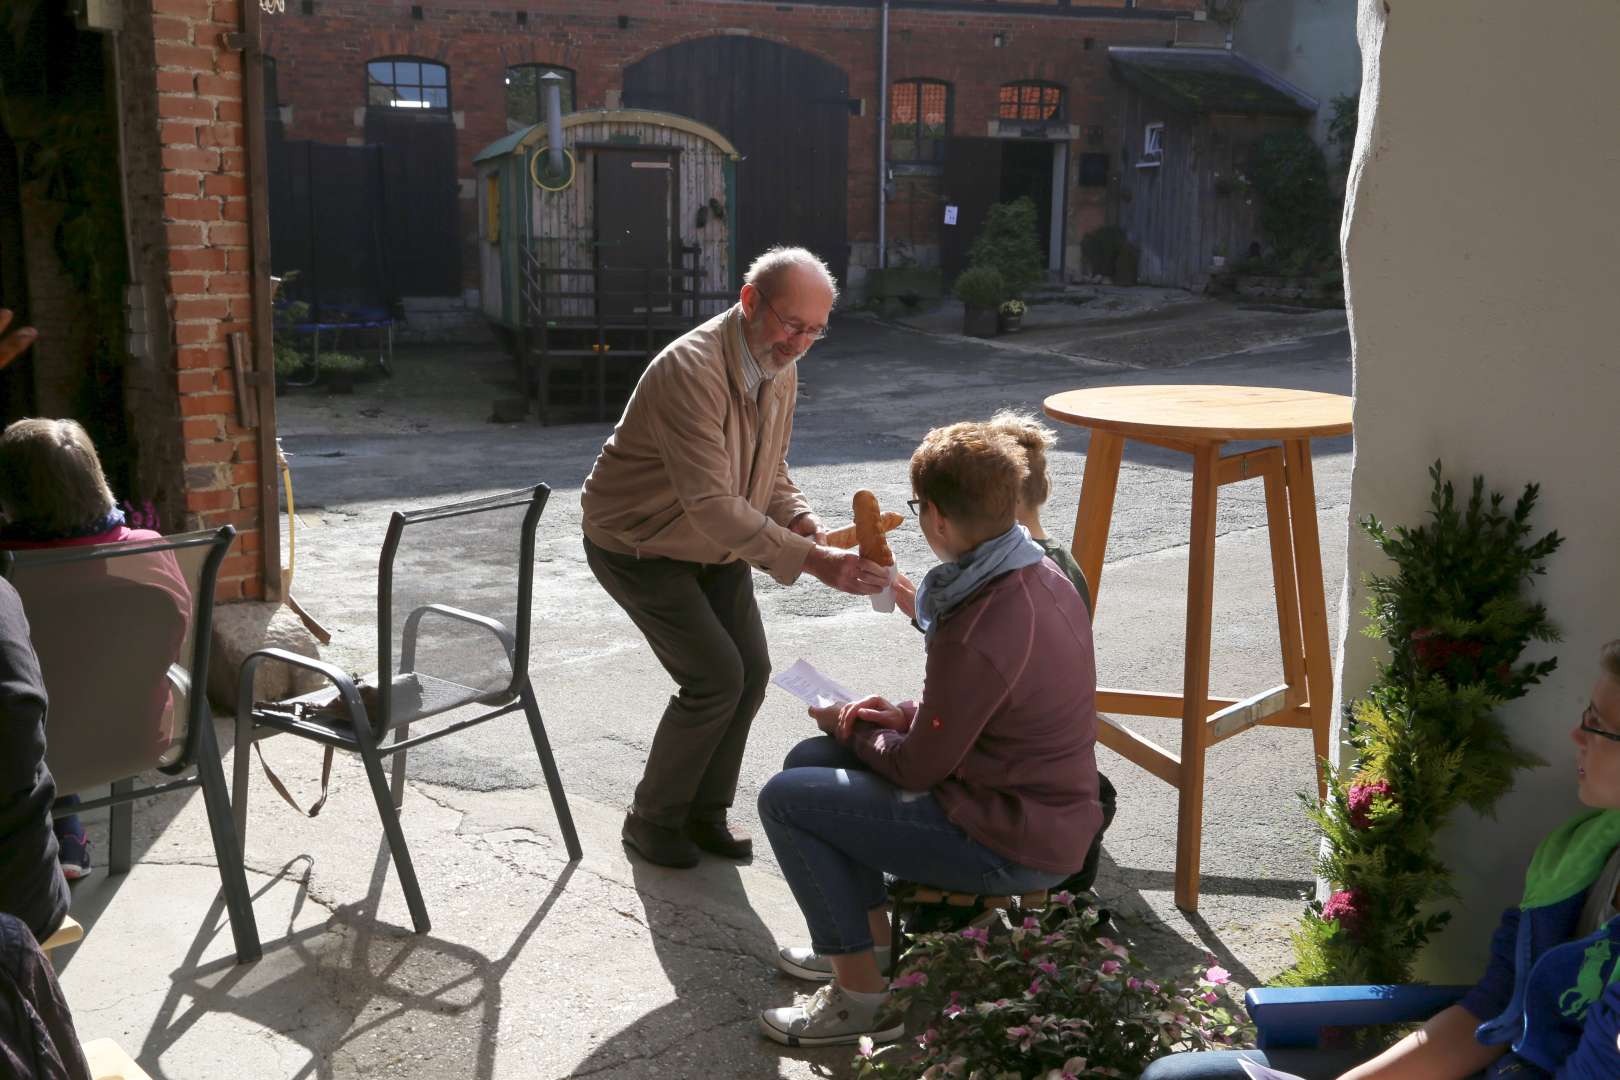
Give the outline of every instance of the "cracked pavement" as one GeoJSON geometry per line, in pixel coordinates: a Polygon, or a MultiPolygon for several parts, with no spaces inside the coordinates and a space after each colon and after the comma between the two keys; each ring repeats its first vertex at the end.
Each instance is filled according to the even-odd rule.
{"type": "MultiPolygon", "coordinates": [[[[590,577],[579,542],[578,487],[611,425],[486,424],[490,401],[511,394],[507,362],[489,350],[401,350],[398,377],[346,397],[284,396],[280,424],[292,463],[299,524],[295,595],[335,636],[323,656],[356,672],[374,668],[376,551],[390,512],[544,480],[555,489],[538,532],[531,672],[586,855],[570,868],[524,721],[513,715],[410,751],[404,826],[434,928],[414,935],[359,761],[338,755],[328,805],[313,821],[292,813],[253,766],[246,852],[264,959],[235,966],[199,796],[151,799],[136,807],[136,867],[124,878],[97,873],[75,888],[75,914],[89,927],[85,942],[59,955],[63,985],[86,1038],[113,1036],[155,1077],[690,1077],[703,1079],[847,1076],[848,1049],[787,1054],[755,1032],[755,1012],[802,992],[770,963],[775,947],[803,940],[803,923],[758,828],[754,799],[791,745],[814,730],[793,699],[773,689],[753,727],[734,816],[758,841],[749,865],[708,858],[693,872],[664,871],[626,858],[617,831],[670,686],[638,634],[590,577]]],[[[1348,338],[1314,313],[1297,321],[1298,339],[1183,365],[1197,320],[1179,317],[1171,367],[1121,360],[1103,365],[1028,348],[1005,349],[844,316],[805,362],[792,461],[795,478],[829,521],[843,523],[851,491],[866,486],[891,506],[909,497],[906,460],[928,427],[1085,385],[1153,381],[1278,385],[1349,392],[1348,338]]],[[[1313,785],[1307,733],[1260,727],[1215,748],[1208,767],[1201,913],[1189,918],[1171,905],[1175,791],[1102,749],[1098,759],[1121,793],[1119,815],[1107,837],[1099,891],[1152,964],[1180,972],[1212,951],[1242,984],[1265,979],[1288,962],[1287,933],[1312,882],[1312,838],[1295,794],[1313,785]]],[[[1096,628],[1100,677],[1107,685],[1170,688],[1179,681],[1190,490],[1185,457],[1131,444],[1121,476],[1096,628]]],[[[787,588],[754,576],[776,668],[804,657],[851,688],[907,697],[921,688],[922,642],[907,623],[806,580],[787,588]]],[[[1212,688],[1248,692],[1280,682],[1261,485],[1221,489],[1212,688]]],[[[1315,465],[1330,625],[1336,626],[1347,532],[1350,441],[1318,444],[1315,465]]],[[[449,537],[424,584],[471,573],[456,595],[498,605],[500,544],[474,533],[449,537]]],[[[1061,425],[1046,523],[1055,536],[1070,534],[1087,438],[1061,425]]],[[[271,739],[264,754],[302,802],[316,791],[321,752],[310,743],[271,739]]],[[[932,563],[920,534],[906,526],[890,538],[901,567],[919,573],[932,563]]],[[[1148,737],[1173,743],[1174,721],[1132,720],[1148,737]]],[[[105,864],[105,814],[91,818],[97,861],[105,864]]],[[[1229,311],[1212,340],[1223,348],[1233,330],[1229,311]]],[[[229,759],[232,724],[218,725],[229,759]]]]}

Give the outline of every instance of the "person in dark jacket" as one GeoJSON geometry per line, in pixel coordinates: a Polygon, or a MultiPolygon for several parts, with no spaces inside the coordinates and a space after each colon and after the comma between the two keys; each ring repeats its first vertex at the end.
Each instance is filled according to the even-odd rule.
{"type": "MultiPolygon", "coordinates": [[[[1613,1080],[1620,1075],[1620,639],[1602,646],[1601,671],[1571,736],[1577,747],[1576,770],[1579,800],[1589,808],[1565,822],[1540,844],[1529,864],[1521,904],[1505,912],[1493,939],[1487,972],[1460,1002],[1439,1013],[1419,1030],[1376,1057],[1339,1075],[1341,1080],[1458,1080],[1475,1076],[1495,1080],[1613,1080]]],[[[1239,1057],[1266,1061],[1257,1050],[1175,1055],[1150,1065],[1142,1080],[1245,1080],[1239,1057]]],[[[1308,1061],[1275,1063],[1313,1079],[1322,1074],[1308,1061]]]]}
{"type": "Polygon", "coordinates": [[[768,1009],[759,1018],[765,1035],[792,1047],[897,1039],[903,1028],[888,1010],[883,968],[889,939],[884,872],[957,891],[1006,895],[1052,887],[1080,868],[1101,821],[1095,753],[1095,681],[1089,617],[1077,591],[1014,519],[1014,504],[1027,465],[1017,443],[976,423],[931,430],[911,460],[911,480],[921,528],[941,563],[924,578],[915,597],[915,620],[926,635],[927,667],[922,701],[894,704],[876,695],[843,706],[811,711],[825,735],[800,743],[758,797],[763,827],[810,929],[811,947],[781,949],[777,963],[787,973],[810,980],[830,980],[805,1007],[768,1009]]]}
{"type": "Polygon", "coordinates": [[[8,1080],[91,1080],[91,1074],[76,1035],[72,1018],[49,962],[24,922],[9,914],[0,914],[0,1074],[8,1080]]]}

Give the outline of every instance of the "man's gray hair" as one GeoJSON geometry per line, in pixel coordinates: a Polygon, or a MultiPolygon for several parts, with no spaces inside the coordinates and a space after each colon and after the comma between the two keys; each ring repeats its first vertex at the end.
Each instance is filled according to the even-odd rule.
{"type": "Polygon", "coordinates": [[[795,268],[819,275],[831,292],[835,305],[839,295],[837,282],[826,263],[812,252],[802,247],[774,246],[758,256],[750,266],[744,277],[744,282],[771,295],[777,294],[783,278],[795,268]]]}
{"type": "Polygon", "coordinates": [[[116,507],[92,440],[81,425],[74,420],[27,418],[11,423],[0,436],[0,510],[15,524],[23,525],[43,537],[59,538],[73,536],[96,524],[116,507]]]}

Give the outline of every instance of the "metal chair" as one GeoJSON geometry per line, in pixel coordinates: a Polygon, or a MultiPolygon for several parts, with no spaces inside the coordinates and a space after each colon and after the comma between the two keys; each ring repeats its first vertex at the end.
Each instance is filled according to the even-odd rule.
{"type": "Polygon", "coordinates": [[[125,873],[132,863],[132,801],[200,786],[239,963],[262,955],[240,849],[231,820],[220,755],[206,694],[217,573],[236,532],[226,527],[149,541],[0,553],[0,569],[21,596],[49,699],[46,760],[62,796],[110,785],[111,795],[82,801],[76,811],[110,808],[109,873],[125,873]],[[180,778],[137,788],[136,776],[153,769],[180,778]]]}
{"type": "MultiPolygon", "coordinates": [[[[264,649],[247,656],[240,674],[233,804],[237,835],[245,841],[249,746],[262,730],[296,735],[325,745],[328,765],[336,748],[360,755],[417,933],[431,926],[397,812],[402,805],[406,750],[520,710],[525,714],[571,861],[581,859],[582,851],[528,673],[535,534],[550,489],[543,485],[438,507],[393,514],[378,563],[378,670],[357,680],[338,667],[279,649],[264,649]],[[446,568],[458,565],[446,549],[480,532],[500,540],[502,533],[489,531],[488,516],[504,510],[520,512],[514,630],[497,618],[438,602],[415,603],[396,626],[396,601],[415,588],[437,586],[446,568]],[[265,661],[285,663],[320,673],[331,686],[284,703],[254,703],[254,674],[265,661]],[[448,521],[455,532],[425,558],[422,575],[408,580],[396,572],[396,559],[406,535],[448,521]],[[410,724],[474,705],[494,708],[410,738],[410,724]],[[383,759],[393,757],[392,786],[384,773],[383,759]],[[445,632],[463,634],[446,649],[442,637],[445,632]],[[426,627],[441,638],[432,642],[426,627]]],[[[460,603],[477,602],[473,589],[460,603]]]]}

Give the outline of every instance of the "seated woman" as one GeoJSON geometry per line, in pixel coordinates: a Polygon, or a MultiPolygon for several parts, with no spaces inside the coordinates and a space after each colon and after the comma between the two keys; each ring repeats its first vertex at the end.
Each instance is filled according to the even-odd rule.
{"type": "MultiPolygon", "coordinates": [[[[1578,798],[1590,809],[1565,822],[1541,844],[1531,862],[1521,906],[1507,910],[1493,938],[1487,971],[1461,1002],[1437,1014],[1420,1029],[1371,1060],[1342,1072],[1320,1070],[1307,1051],[1295,1051],[1303,1060],[1278,1060],[1274,1064],[1309,1078],[1338,1075],[1341,1080],[1462,1080],[1473,1077],[1525,1079],[1554,1076],[1571,1080],[1610,1080],[1620,1076],[1620,877],[1620,639],[1602,646],[1601,672],[1571,737],[1577,746],[1578,798]]],[[[1264,1063],[1267,1057],[1257,1051],[1173,1055],[1150,1065],[1142,1080],[1245,1080],[1240,1056],[1264,1063]]]]}
{"type": "MultiPolygon", "coordinates": [[[[0,550],[23,550],[160,540],[160,533],[126,527],[124,514],[118,509],[95,448],[84,428],[75,421],[29,418],[7,425],[0,438],[0,550]]],[[[80,879],[91,871],[89,844],[79,817],[70,811],[81,801],[75,794],[57,800],[54,824],[63,872],[70,881],[80,879]]],[[[177,652],[190,614],[190,593],[172,555],[166,552],[153,555],[148,571],[153,583],[173,594],[177,610],[182,614],[175,646],[177,652]]],[[[163,699],[152,704],[159,717],[168,703],[166,686],[158,691],[163,699]]]]}
{"type": "Polygon", "coordinates": [[[825,735],[799,744],[758,797],[762,825],[810,928],[811,947],[782,949],[778,963],[787,973],[810,980],[831,980],[805,1006],[765,1010],[760,1019],[766,1036],[793,1047],[899,1038],[903,1026],[887,1014],[886,873],[956,891],[1007,894],[1051,887],[1079,869],[1101,820],[1095,754],[1095,681],[1089,617],[1075,589],[1014,520],[1014,502],[1025,472],[1024,454],[1013,441],[974,423],[931,430],[911,460],[911,481],[923,533],[942,563],[927,574],[916,593],[916,620],[926,634],[927,662],[923,701],[892,704],[878,696],[812,713],[825,735]]]}

